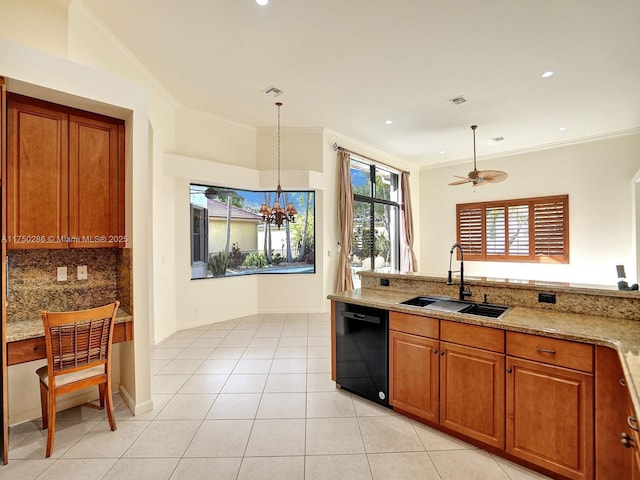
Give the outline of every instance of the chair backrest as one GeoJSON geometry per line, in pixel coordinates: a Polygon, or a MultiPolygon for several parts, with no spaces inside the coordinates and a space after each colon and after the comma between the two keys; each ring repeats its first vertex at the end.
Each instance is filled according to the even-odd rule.
{"type": "Polygon", "coordinates": [[[109,364],[115,318],[120,303],[116,302],[100,307],[85,310],[68,312],[54,312],[42,311],[41,316],[44,324],[49,376],[52,382],[54,376],[69,373],[103,364],[109,364]]]}

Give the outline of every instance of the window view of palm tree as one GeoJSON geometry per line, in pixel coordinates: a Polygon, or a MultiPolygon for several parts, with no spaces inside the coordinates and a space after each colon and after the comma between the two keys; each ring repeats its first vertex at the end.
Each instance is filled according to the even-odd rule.
{"type": "Polygon", "coordinates": [[[399,200],[399,175],[380,166],[363,162],[352,156],[350,168],[354,201],[353,208],[354,218],[352,239],[351,266],[353,274],[354,286],[358,287],[360,282],[357,272],[361,270],[369,270],[386,268],[390,270],[396,270],[399,266],[399,213],[400,209],[399,200]]]}
{"type": "Polygon", "coordinates": [[[276,191],[253,191],[222,187],[192,184],[190,188],[191,227],[191,278],[195,279],[269,273],[287,274],[300,273],[315,273],[314,191],[287,191],[282,193],[281,204],[293,203],[297,211],[293,222],[286,221],[280,226],[265,221],[260,212],[261,204],[274,205],[276,191]]]}

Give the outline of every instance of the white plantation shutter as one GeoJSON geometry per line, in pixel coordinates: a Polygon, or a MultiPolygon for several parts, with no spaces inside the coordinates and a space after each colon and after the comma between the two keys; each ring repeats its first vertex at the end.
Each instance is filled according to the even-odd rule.
{"type": "Polygon", "coordinates": [[[471,260],[502,261],[550,262],[569,263],[568,218],[568,195],[558,196],[466,204],[457,204],[457,240],[463,248],[465,259],[471,260]]]}

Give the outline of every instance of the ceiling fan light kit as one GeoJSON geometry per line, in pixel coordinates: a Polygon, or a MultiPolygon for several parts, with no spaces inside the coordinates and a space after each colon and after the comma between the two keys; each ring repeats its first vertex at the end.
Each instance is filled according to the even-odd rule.
{"type": "Polygon", "coordinates": [[[454,175],[454,177],[461,179],[448,184],[451,186],[455,186],[470,183],[474,186],[482,186],[488,183],[498,183],[503,181],[509,176],[506,172],[495,170],[477,170],[476,165],[476,139],[475,132],[477,128],[477,125],[472,125],[471,128],[473,132],[473,155],[474,167],[472,171],[465,177],[454,175]]]}

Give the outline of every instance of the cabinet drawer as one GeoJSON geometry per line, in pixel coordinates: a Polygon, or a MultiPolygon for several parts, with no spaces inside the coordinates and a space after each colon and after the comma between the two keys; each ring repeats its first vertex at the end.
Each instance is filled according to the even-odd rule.
{"type": "Polygon", "coordinates": [[[593,346],[576,342],[514,332],[507,332],[506,341],[507,351],[507,355],[513,356],[587,372],[593,372],[593,346]]]}
{"type": "Polygon", "coordinates": [[[436,339],[439,337],[439,320],[427,317],[391,311],[389,318],[389,326],[390,330],[393,330],[436,339]]]}
{"type": "Polygon", "coordinates": [[[488,327],[480,326],[441,320],[441,340],[462,345],[474,347],[499,353],[505,353],[505,340],[504,331],[488,327]]]}

